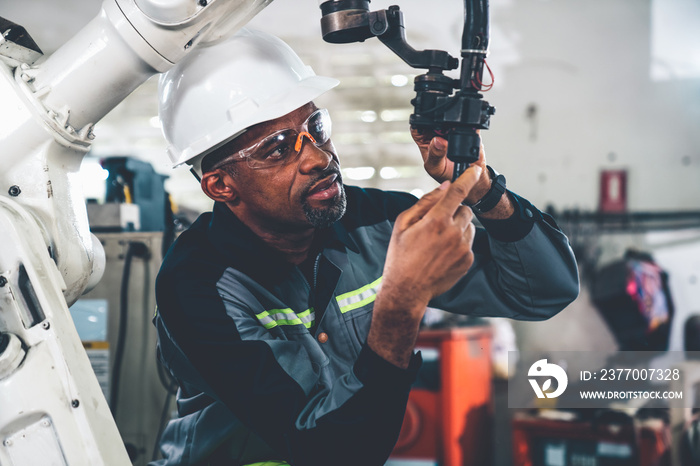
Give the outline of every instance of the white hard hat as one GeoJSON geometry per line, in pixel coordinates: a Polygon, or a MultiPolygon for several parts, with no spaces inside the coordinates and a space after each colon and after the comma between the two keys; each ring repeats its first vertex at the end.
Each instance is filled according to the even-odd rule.
{"type": "Polygon", "coordinates": [[[159,83],[159,115],[164,136],[168,145],[168,153],[174,165],[189,164],[201,178],[201,161],[204,156],[240,134],[252,125],[278,118],[312,101],[340,83],[335,79],[315,75],[311,67],[305,65],[292,49],[280,39],[264,32],[242,28],[238,33],[227,39],[194,50],[180,62],[161,76],[159,83]]]}

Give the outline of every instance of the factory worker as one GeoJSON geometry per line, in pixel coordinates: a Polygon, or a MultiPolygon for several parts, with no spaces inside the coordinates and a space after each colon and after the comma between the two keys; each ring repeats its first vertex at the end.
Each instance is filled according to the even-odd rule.
{"type": "Polygon", "coordinates": [[[315,75],[285,43],[265,33],[245,29],[230,39],[196,50],[163,76],[160,83],[160,118],[175,164],[188,163],[215,205],[178,238],[165,257],[157,282],[159,357],[178,382],[178,417],[169,423],[161,440],[162,465],[250,465],[271,461],[298,466],[329,465],[383,465],[397,440],[411,386],[422,360],[413,349],[421,319],[428,305],[456,313],[530,320],[548,319],[577,297],[578,289],[577,267],[567,240],[551,218],[505,188],[503,178],[487,167],[483,156],[456,181],[450,182],[452,166],[445,158],[445,140],[414,133],[428,172],[442,184],[419,200],[407,193],[344,186],[338,156],[331,140],[331,110],[316,107],[313,100],[337,85],[337,80],[315,75]],[[485,229],[473,228],[471,204],[485,229]]]}

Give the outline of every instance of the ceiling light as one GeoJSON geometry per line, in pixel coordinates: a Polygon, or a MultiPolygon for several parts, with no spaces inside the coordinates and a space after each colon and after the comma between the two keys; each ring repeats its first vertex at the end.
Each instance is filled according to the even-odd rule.
{"type": "Polygon", "coordinates": [[[360,120],[364,122],[371,123],[376,121],[377,117],[377,115],[375,111],[369,110],[367,111],[362,111],[360,115],[360,120]]]}
{"type": "Polygon", "coordinates": [[[375,171],[374,167],[352,167],[348,168],[344,168],[342,171],[345,178],[352,180],[366,180],[372,178],[374,175],[375,171]]]}
{"type": "Polygon", "coordinates": [[[380,114],[380,118],[384,121],[388,122],[395,121],[408,121],[410,116],[413,111],[412,108],[406,108],[402,109],[390,109],[382,110],[380,114]]]}
{"type": "Polygon", "coordinates": [[[400,175],[398,171],[395,167],[382,167],[380,171],[380,177],[383,179],[394,179],[400,177],[400,175]]]}
{"type": "Polygon", "coordinates": [[[393,75],[391,78],[391,84],[394,86],[398,87],[402,87],[407,85],[409,80],[407,76],[405,75],[393,75]]]}

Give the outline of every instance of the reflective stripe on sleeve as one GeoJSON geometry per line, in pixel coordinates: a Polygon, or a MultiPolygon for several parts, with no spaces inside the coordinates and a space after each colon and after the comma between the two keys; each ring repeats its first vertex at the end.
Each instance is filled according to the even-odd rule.
{"type": "Polygon", "coordinates": [[[345,313],[361,307],[372,302],[376,299],[377,294],[381,287],[382,277],[379,277],[377,280],[356,290],[345,293],[336,297],[341,313],[345,313]]]}

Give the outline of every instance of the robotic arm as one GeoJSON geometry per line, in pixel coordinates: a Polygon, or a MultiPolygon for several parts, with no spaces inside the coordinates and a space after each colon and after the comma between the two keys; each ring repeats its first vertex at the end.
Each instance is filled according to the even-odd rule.
{"type": "Polygon", "coordinates": [[[0,179],[0,398],[0,464],[27,466],[41,464],[70,465],[124,465],[131,464],[67,309],[88,287],[98,282],[105,263],[101,244],[90,232],[78,173],[80,165],[94,138],[93,125],[153,74],[167,70],[200,43],[217,40],[236,31],[273,0],[105,0],[98,16],[53,54],[46,57],[21,27],[0,18],[0,102],[0,159],[4,163],[0,179]]]}

